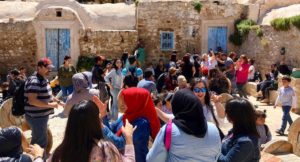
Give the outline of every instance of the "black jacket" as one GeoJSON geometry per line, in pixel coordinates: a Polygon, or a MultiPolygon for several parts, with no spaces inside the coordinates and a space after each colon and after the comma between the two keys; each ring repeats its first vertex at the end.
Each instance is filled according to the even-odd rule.
{"type": "Polygon", "coordinates": [[[22,136],[20,130],[16,127],[8,127],[10,128],[5,128],[1,130],[0,131],[0,162],[32,162],[31,158],[27,155],[23,154],[22,147],[22,141],[21,143],[22,136]]]}

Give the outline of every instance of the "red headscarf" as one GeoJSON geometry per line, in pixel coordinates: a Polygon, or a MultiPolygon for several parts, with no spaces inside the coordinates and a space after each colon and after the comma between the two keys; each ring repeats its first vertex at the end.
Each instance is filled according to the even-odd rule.
{"type": "Polygon", "coordinates": [[[152,99],[150,93],[146,90],[142,88],[127,88],[129,89],[122,90],[121,94],[127,107],[127,109],[124,113],[123,118],[123,124],[127,118],[130,123],[138,118],[143,117],[147,119],[149,121],[151,130],[151,136],[154,140],[156,136],[160,129],[160,123],[156,113],[155,107],[152,99]]]}

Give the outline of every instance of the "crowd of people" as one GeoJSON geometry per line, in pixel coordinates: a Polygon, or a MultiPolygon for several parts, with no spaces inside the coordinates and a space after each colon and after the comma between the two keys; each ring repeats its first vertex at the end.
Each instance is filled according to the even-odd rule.
{"type": "MultiPolygon", "coordinates": [[[[22,132],[16,127],[5,128],[0,131],[0,160],[38,161],[61,162],[78,161],[82,162],[93,161],[109,162],[114,161],[161,162],[165,161],[180,162],[204,161],[233,162],[250,162],[259,161],[261,147],[272,139],[269,127],[265,124],[266,112],[257,110],[253,106],[248,100],[244,87],[248,81],[259,82],[257,90],[260,95],[257,100],[268,100],[269,90],[276,89],[274,86],[279,72],[274,64],[264,80],[262,80],[255,66],[255,60],[249,59],[244,55],[237,56],[234,52],[228,54],[211,50],[206,54],[185,54],[181,60],[177,51],[172,51],[169,61],[161,57],[155,67],[151,64],[145,64],[145,53],[143,45],[139,45],[135,53],[131,55],[126,52],[121,57],[108,62],[105,57],[100,55],[95,56],[95,64],[91,71],[78,72],[70,63],[71,57],[65,56],[63,65],[58,69],[57,75],[51,86],[47,78],[54,67],[48,58],[44,58],[38,61],[35,73],[27,78],[25,68],[11,71],[9,76],[8,83],[2,86],[4,98],[13,97],[19,80],[24,80],[25,112],[25,118],[32,131],[31,146],[27,149],[28,154],[23,154],[22,145],[22,132]],[[59,107],[64,107],[63,115],[68,118],[64,137],[61,144],[50,155],[44,152],[47,145],[47,129],[49,117],[59,107]],[[238,97],[228,100],[225,105],[221,103],[222,94],[229,94],[238,97]],[[228,133],[222,131],[223,124],[227,120],[233,125],[228,133]],[[62,93],[54,93],[56,83],[60,83],[58,89],[62,93]]],[[[283,135],[287,124],[293,123],[288,111],[295,108],[296,100],[295,93],[289,85],[290,78],[286,76],[282,78],[283,86],[279,88],[280,93],[274,107],[281,104],[284,113],[282,127],[276,132],[283,135]]]]}

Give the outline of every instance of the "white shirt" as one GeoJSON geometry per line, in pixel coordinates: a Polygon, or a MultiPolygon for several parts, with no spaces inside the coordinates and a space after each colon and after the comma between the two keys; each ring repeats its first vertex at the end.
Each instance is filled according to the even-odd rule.
{"type": "Polygon", "coordinates": [[[252,79],[250,80],[254,79],[255,69],[254,65],[251,65],[249,68],[249,69],[248,79],[252,79]]]}
{"type": "Polygon", "coordinates": [[[201,66],[203,66],[207,68],[208,70],[212,69],[216,67],[218,63],[217,60],[212,60],[212,57],[210,57],[209,56],[208,61],[203,61],[201,62],[201,66]]]}

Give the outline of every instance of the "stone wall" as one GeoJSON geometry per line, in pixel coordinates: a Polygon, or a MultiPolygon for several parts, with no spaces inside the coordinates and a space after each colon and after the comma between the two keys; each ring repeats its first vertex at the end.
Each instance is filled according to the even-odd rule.
{"type": "Polygon", "coordinates": [[[136,47],[138,36],[137,31],[131,30],[133,31],[91,31],[81,32],[80,34],[80,38],[79,42],[80,46],[80,55],[100,54],[104,55],[108,58],[112,58],[113,59],[117,57],[121,58],[122,52],[127,51],[131,53],[133,52],[135,47],[136,47]]]}
{"type": "Polygon", "coordinates": [[[261,18],[264,17],[265,14],[273,9],[286,6],[295,4],[299,4],[300,2],[300,0],[259,0],[256,2],[261,4],[260,9],[260,16],[261,18]]]}
{"type": "Polygon", "coordinates": [[[285,47],[286,49],[285,60],[287,64],[293,67],[300,67],[300,59],[299,54],[300,48],[299,44],[300,40],[300,32],[297,28],[293,27],[288,31],[276,31],[270,26],[261,26],[264,36],[261,38],[257,37],[255,32],[251,31],[248,36],[248,37],[241,47],[239,52],[246,54],[251,58],[255,58],[256,64],[260,70],[264,73],[269,71],[271,65],[277,62],[279,62],[284,58],[280,54],[280,48],[285,47]]]}
{"type": "Polygon", "coordinates": [[[94,0],[94,3],[101,3],[99,4],[108,3],[121,3],[126,1],[124,0],[94,0]]]}
{"type": "Polygon", "coordinates": [[[0,65],[1,66],[0,71],[0,75],[6,74],[8,70],[22,66],[28,68],[29,72],[32,71],[35,65],[36,51],[37,44],[36,42],[35,31],[33,27],[32,22],[16,22],[14,23],[0,23],[0,65]]]}
{"type": "MultiPolygon", "coordinates": [[[[169,58],[170,51],[160,51],[160,31],[170,31],[174,32],[175,48],[181,54],[188,52],[193,52],[193,49],[200,53],[207,52],[207,26],[218,26],[218,24],[228,26],[229,30],[228,35],[234,31],[233,24],[234,20],[238,19],[244,10],[244,6],[236,4],[223,4],[219,5],[209,2],[201,2],[203,5],[201,12],[199,13],[195,10],[192,4],[194,2],[186,0],[188,1],[143,1],[138,4],[137,13],[137,27],[139,35],[139,38],[145,46],[148,61],[155,62],[161,57],[165,57],[169,58]]],[[[233,45],[229,44],[228,51],[234,49],[233,45]]]]}

